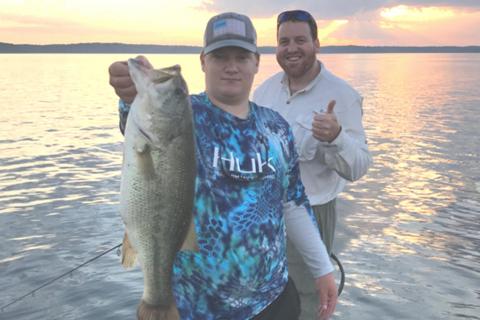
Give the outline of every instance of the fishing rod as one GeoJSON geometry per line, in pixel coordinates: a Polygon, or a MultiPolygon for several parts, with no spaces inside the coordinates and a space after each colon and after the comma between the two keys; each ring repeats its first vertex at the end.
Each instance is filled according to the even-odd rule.
{"type": "Polygon", "coordinates": [[[76,267],[60,275],[55,278],[48,281],[31,291],[26,294],[20,297],[16,298],[7,304],[1,307],[0,308],[1,312],[2,312],[8,307],[18,302],[31,295],[33,295],[38,291],[43,288],[72,273],[82,267],[94,261],[112,251],[121,247],[122,243],[119,244],[107,250],[96,256],[76,267]]]}

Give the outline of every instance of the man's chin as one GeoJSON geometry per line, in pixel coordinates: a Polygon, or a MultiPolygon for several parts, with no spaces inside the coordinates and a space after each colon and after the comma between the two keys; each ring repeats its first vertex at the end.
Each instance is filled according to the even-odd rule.
{"type": "Polygon", "coordinates": [[[299,72],[297,71],[301,69],[301,63],[295,62],[290,62],[286,63],[283,63],[281,66],[285,72],[289,73],[290,72],[299,72]]]}
{"type": "Polygon", "coordinates": [[[222,92],[221,91],[221,96],[231,99],[235,99],[243,95],[242,91],[238,90],[226,90],[222,92]]]}
{"type": "Polygon", "coordinates": [[[290,77],[292,77],[294,78],[302,76],[304,72],[303,71],[301,68],[297,67],[298,68],[284,68],[285,73],[290,77]]]}

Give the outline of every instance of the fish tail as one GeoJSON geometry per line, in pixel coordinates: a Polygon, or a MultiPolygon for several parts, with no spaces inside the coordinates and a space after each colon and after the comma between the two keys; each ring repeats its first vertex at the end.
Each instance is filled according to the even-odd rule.
{"type": "Polygon", "coordinates": [[[164,306],[157,306],[151,305],[142,300],[137,310],[137,320],[180,320],[179,314],[175,304],[166,307],[164,306]]]}
{"type": "Polygon", "coordinates": [[[129,241],[128,236],[126,231],[125,233],[122,245],[122,265],[126,268],[133,267],[136,260],[136,253],[129,241]]]}

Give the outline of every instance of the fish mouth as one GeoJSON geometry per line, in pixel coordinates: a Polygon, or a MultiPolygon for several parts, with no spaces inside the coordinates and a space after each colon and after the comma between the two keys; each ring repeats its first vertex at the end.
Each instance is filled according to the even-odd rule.
{"type": "Polygon", "coordinates": [[[171,74],[172,76],[176,76],[180,75],[181,70],[181,66],[177,64],[172,66],[159,69],[159,70],[168,74],[171,74]]]}
{"type": "Polygon", "coordinates": [[[179,75],[180,70],[180,66],[176,65],[171,67],[159,69],[155,70],[150,67],[145,65],[140,59],[130,58],[128,61],[129,68],[132,68],[136,70],[140,73],[148,77],[154,83],[162,83],[166,82],[174,77],[179,75]]]}
{"type": "Polygon", "coordinates": [[[150,66],[145,64],[142,60],[135,58],[129,58],[128,63],[129,69],[135,70],[131,74],[133,78],[135,73],[140,76],[136,78],[145,78],[152,82],[155,85],[160,85],[162,88],[164,83],[166,84],[172,82],[174,87],[176,87],[178,92],[184,95],[188,95],[188,91],[186,83],[181,74],[181,66],[177,64],[167,67],[158,69],[154,69],[150,66]]]}
{"type": "Polygon", "coordinates": [[[139,59],[134,58],[130,58],[129,60],[128,58],[128,63],[129,67],[134,67],[134,68],[142,71],[145,72],[150,69],[139,59]]]}
{"type": "Polygon", "coordinates": [[[157,83],[162,83],[167,81],[172,78],[181,76],[181,66],[177,64],[172,66],[159,69],[153,69],[147,66],[139,59],[134,58],[130,58],[128,61],[128,66],[134,68],[142,73],[150,76],[152,82],[157,83]]]}
{"type": "Polygon", "coordinates": [[[180,65],[177,64],[172,66],[163,68],[156,70],[155,74],[153,75],[152,80],[155,83],[162,83],[167,81],[173,78],[177,78],[180,77],[181,73],[181,69],[180,65]]]}

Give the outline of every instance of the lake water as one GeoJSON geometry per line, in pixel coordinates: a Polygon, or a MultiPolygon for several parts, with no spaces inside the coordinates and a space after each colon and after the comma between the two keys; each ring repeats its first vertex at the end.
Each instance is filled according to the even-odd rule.
{"type": "MultiPolygon", "coordinates": [[[[364,122],[374,163],[368,174],[358,182],[350,185],[340,198],[340,219],[334,248],[346,271],[346,282],[334,319],[480,319],[480,54],[339,54],[319,56],[329,69],[347,80],[365,97],[364,122]]],[[[119,132],[115,96],[108,82],[107,68],[111,62],[129,57],[125,55],[0,55],[0,295],[0,307],[51,279],[73,268],[120,243],[124,228],[118,213],[122,137],[119,132]]],[[[54,319],[132,319],[143,288],[141,270],[126,271],[122,268],[116,253],[112,252],[0,312],[1,320],[54,319]]],[[[150,55],[156,67],[180,63],[192,93],[202,91],[203,78],[197,55],[150,55]]],[[[254,87],[278,68],[273,55],[263,55],[254,87]]]]}

